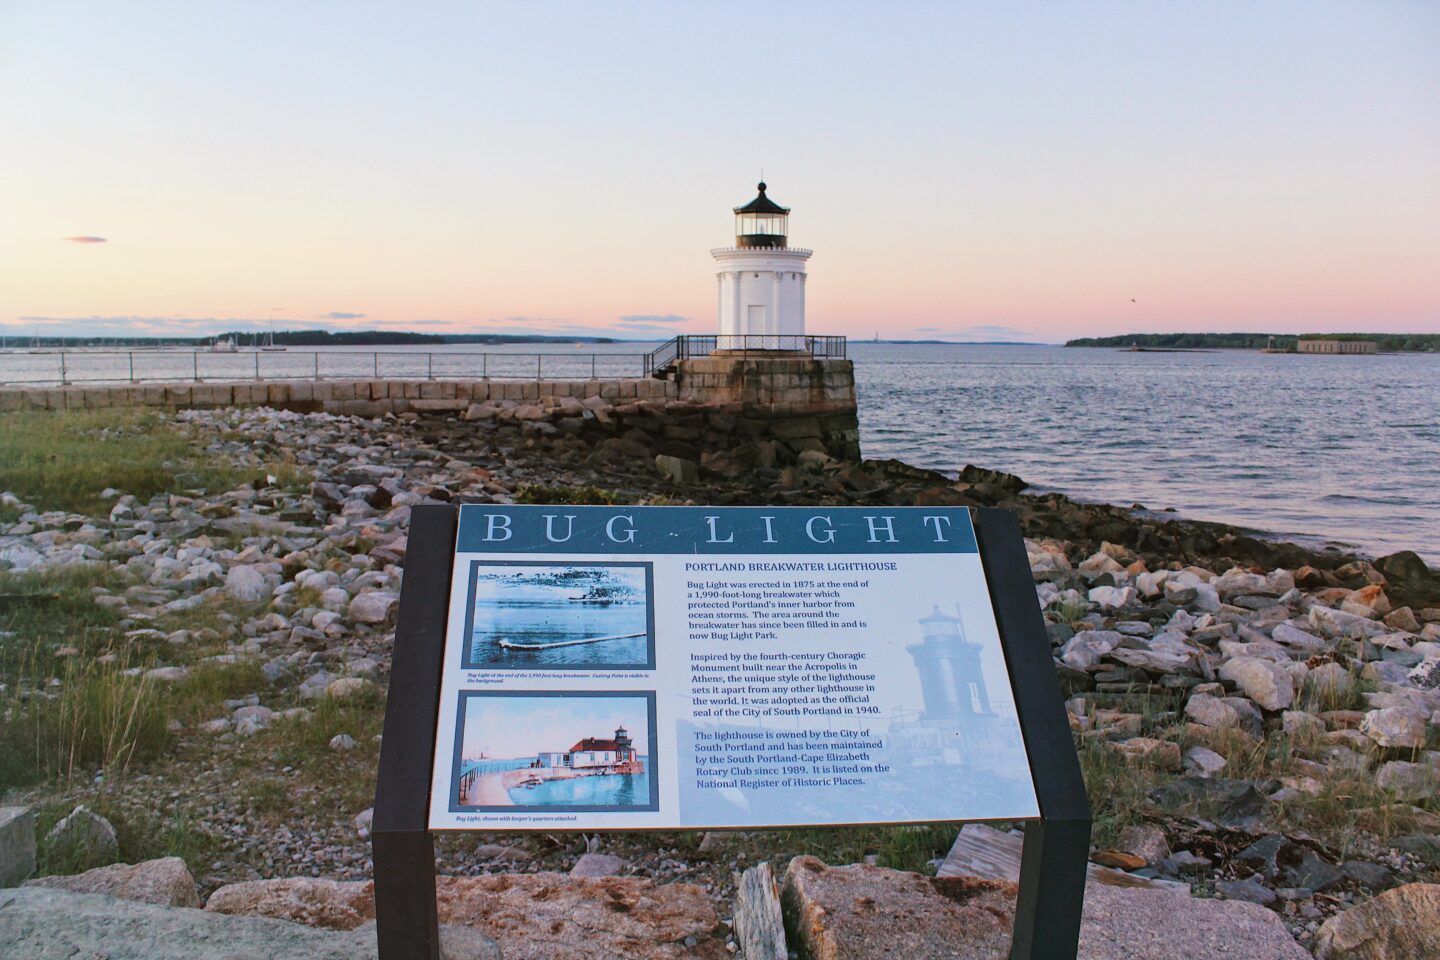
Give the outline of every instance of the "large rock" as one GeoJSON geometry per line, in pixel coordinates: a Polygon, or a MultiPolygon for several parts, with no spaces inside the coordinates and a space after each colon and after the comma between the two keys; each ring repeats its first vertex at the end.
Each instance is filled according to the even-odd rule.
{"type": "Polygon", "coordinates": [[[1290,706],[1294,699],[1294,686],[1289,672],[1283,667],[1273,662],[1253,657],[1237,657],[1224,663],[1219,670],[1220,677],[1234,683],[1252,700],[1267,710],[1282,710],[1290,706]]]}
{"type": "Polygon", "coordinates": [[[1242,724],[1243,718],[1237,709],[1221,699],[1205,693],[1198,693],[1191,696],[1185,707],[1185,715],[1201,725],[1216,728],[1238,727],[1242,724]]]}
{"type": "Polygon", "coordinates": [[[1098,667],[1103,657],[1110,653],[1125,637],[1116,631],[1084,630],[1077,633],[1065,643],[1060,652],[1060,660],[1076,670],[1090,670],[1098,667]]]}
{"type": "Polygon", "coordinates": [[[569,876],[577,878],[593,878],[613,876],[618,875],[624,868],[625,862],[622,858],[615,855],[591,852],[587,852],[580,857],[569,872],[569,876]]]}
{"type": "MultiPolygon", "coordinates": [[[[169,907],[40,887],[0,891],[0,957],[30,960],[74,960],[94,958],[109,960],[197,960],[202,957],[229,960],[377,960],[376,931],[372,924],[350,931],[328,931],[265,917],[238,917],[192,909],[169,907]]],[[[441,928],[442,953],[447,960],[501,960],[495,943],[476,930],[446,926],[441,928]]]]}
{"type": "Polygon", "coordinates": [[[1332,917],[1319,928],[1315,945],[1315,960],[1396,960],[1440,957],[1440,884],[1412,883],[1388,891],[1332,917]]]}
{"type": "Polygon", "coordinates": [[[183,859],[175,856],[132,864],[112,864],[69,876],[50,876],[27,881],[26,886],[36,886],[78,893],[102,894],[116,898],[166,906],[199,908],[201,904],[196,889],[195,882],[183,859]]]}
{"type": "Polygon", "coordinates": [[[78,805],[71,813],[56,823],[46,836],[46,842],[52,851],[80,862],[90,861],[113,862],[118,856],[118,840],[115,830],[108,820],[93,812],[83,805],[78,805]]]}
{"type": "Polygon", "coordinates": [[[242,882],[225,885],[214,891],[205,904],[205,910],[222,914],[271,917],[329,929],[349,930],[375,918],[373,881],[347,882],[321,878],[296,877],[242,882]]]}
{"type": "Polygon", "coordinates": [[[387,625],[395,615],[398,608],[398,596],[392,592],[376,590],[359,594],[350,601],[348,612],[349,618],[358,623],[387,625]]]}
{"type": "Polygon", "coordinates": [[[1426,723],[1424,718],[1403,707],[1389,707],[1366,712],[1360,730],[1382,747],[1417,749],[1422,748],[1426,741],[1426,723]]]}
{"type": "Polygon", "coordinates": [[[436,890],[440,921],[473,925],[499,941],[505,960],[550,960],[561,957],[577,960],[608,960],[621,956],[635,960],[718,960],[729,957],[718,917],[706,892],[696,885],[676,883],[660,885],[641,877],[570,878],[554,872],[440,879],[436,890]]]}
{"type": "Polygon", "coordinates": [[[1404,761],[1388,761],[1380,766],[1376,773],[1376,785],[1383,790],[1396,794],[1399,798],[1412,801],[1422,801],[1434,795],[1439,778],[1436,770],[1428,765],[1404,761]]]}
{"type": "MultiPolygon", "coordinates": [[[[440,922],[476,928],[499,942],[505,960],[549,960],[561,957],[577,960],[610,960],[616,956],[642,960],[718,960],[729,957],[714,909],[702,888],[687,884],[660,885],[641,877],[571,878],[557,872],[437,878],[437,902],[440,922]]],[[[343,925],[374,914],[373,884],[358,882],[271,880],[234,884],[213,893],[206,910],[343,925]]]]}
{"type": "Polygon", "coordinates": [[[238,602],[254,603],[269,599],[273,591],[264,574],[252,565],[237,565],[230,568],[226,575],[224,588],[227,595],[238,602]]]}
{"type": "Polygon", "coordinates": [[[1088,598],[1091,603],[1096,604],[1103,609],[1119,609],[1136,603],[1138,599],[1138,592],[1132,587],[1101,586],[1093,588],[1088,592],[1088,598]]]}
{"type": "MultiPolygon", "coordinates": [[[[859,864],[832,868],[811,857],[797,857],[787,868],[782,893],[791,948],[814,960],[877,960],[901,957],[944,958],[948,960],[1003,960],[1009,956],[1016,887],[1012,884],[966,877],[939,879],[859,864]]],[[[1087,885],[1078,956],[1083,960],[1306,960],[1310,955],[1293,940],[1279,916],[1253,904],[1191,898],[1177,892],[1116,887],[1093,883],[1087,885]]]]}
{"type": "Polygon", "coordinates": [[[29,807],[9,806],[0,808],[0,888],[14,886],[29,877],[34,871],[36,864],[35,821],[33,812],[29,807]]]}
{"type": "Polygon", "coordinates": [[[755,866],[744,871],[737,885],[733,914],[733,927],[740,954],[746,960],[787,960],[789,955],[779,894],[768,862],[762,861],[755,866]]]}
{"type": "Polygon", "coordinates": [[[664,454],[655,456],[655,468],[663,476],[677,483],[693,483],[699,481],[699,466],[692,461],[664,454]]]}
{"type": "Polygon", "coordinates": [[[1013,921],[1014,884],[968,877],[934,878],[861,864],[831,868],[815,857],[803,856],[792,859],[784,875],[781,897],[789,945],[810,960],[864,960],[899,957],[1000,958],[1008,957],[1013,921]]]}

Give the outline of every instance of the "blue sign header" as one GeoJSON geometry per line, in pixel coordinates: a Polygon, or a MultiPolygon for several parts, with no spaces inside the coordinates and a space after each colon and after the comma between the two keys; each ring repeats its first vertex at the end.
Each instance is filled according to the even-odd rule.
{"type": "Polygon", "coordinates": [[[754,507],[562,506],[465,504],[461,508],[456,550],[465,553],[600,554],[869,554],[978,553],[978,548],[968,509],[940,507],[754,507]]]}

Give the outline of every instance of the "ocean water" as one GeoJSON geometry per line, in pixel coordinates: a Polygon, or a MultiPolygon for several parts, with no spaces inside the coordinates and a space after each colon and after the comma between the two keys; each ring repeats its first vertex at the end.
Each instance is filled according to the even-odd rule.
{"type": "Polygon", "coordinates": [[[1030,346],[892,345],[851,342],[859,397],[862,452],[947,472],[972,464],[1017,474],[1042,491],[1055,489],[1077,499],[1176,511],[1183,517],[1224,522],[1312,545],[1335,543],[1375,557],[1407,548],[1440,565],[1440,353],[1342,357],[1308,356],[1240,351],[1133,353],[1107,349],[1030,346]]]}
{"type": "Polygon", "coordinates": [[[645,602],[595,604],[570,602],[562,599],[476,602],[471,654],[471,663],[533,666],[591,664],[645,664],[647,660],[647,615],[645,602]],[[602,641],[530,651],[501,647],[499,641],[503,639],[513,643],[542,644],[593,637],[611,637],[602,641]]]}
{"type": "MultiPolygon", "coordinates": [[[[1440,353],[1331,357],[1236,351],[1133,353],[1109,349],[987,345],[896,345],[851,341],[848,354],[855,360],[863,454],[953,472],[969,463],[1018,474],[1040,490],[1057,490],[1078,499],[1176,511],[1183,517],[1219,521],[1316,546],[1332,543],[1373,556],[1410,548],[1440,566],[1440,353]]],[[[588,376],[593,364],[602,377],[637,371],[638,356],[659,344],[627,343],[604,345],[459,345],[423,352],[411,347],[365,348],[326,348],[317,363],[323,376],[422,374],[428,363],[437,375],[479,375],[476,351],[488,351],[491,376],[529,376],[540,351],[546,376],[588,376]]],[[[0,352],[0,382],[58,377],[55,356],[0,352]]],[[[201,355],[202,375],[241,379],[253,376],[254,354],[201,355]]],[[[67,374],[127,378],[129,361],[122,355],[71,360],[67,374]]],[[[196,358],[137,354],[137,376],[186,375],[196,358]]],[[[261,371],[303,376],[318,361],[297,351],[260,355],[261,371]]]]}
{"type": "Polygon", "coordinates": [[[601,775],[546,781],[535,787],[516,787],[509,790],[509,795],[516,805],[641,805],[649,803],[649,758],[641,758],[645,765],[645,771],[639,774],[623,775],[601,775]]]}

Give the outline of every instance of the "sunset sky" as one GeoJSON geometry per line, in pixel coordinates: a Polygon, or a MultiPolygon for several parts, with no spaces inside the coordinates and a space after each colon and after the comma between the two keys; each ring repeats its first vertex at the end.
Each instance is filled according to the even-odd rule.
{"type": "Polygon", "coordinates": [[[807,292],[808,332],[870,337],[1059,341],[1071,336],[1182,330],[1440,331],[1440,2],[1357,3],[615,3],[95,2],[8,0],[0,4],[0,334],[177,335],[251,327],[579,333],[657,338],[716,329],[714,269],[708,249],[733,242],[731,207],[751,199],[762,167],[773,198],[792,207],[791,243],[815,249],[807,292]]]}

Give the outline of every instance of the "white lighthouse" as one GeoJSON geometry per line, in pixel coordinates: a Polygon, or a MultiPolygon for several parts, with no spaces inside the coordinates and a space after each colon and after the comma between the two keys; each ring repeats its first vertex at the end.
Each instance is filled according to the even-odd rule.
{"type": "Polygon", "coordinates": [[[736,217],[736,245],[710,251],[717,264],[719,335],[716,346],[719,350],[807,351],[805,336],[805,297],[806,263],[813,251],[788,247],[788,209],[766,197],[767,184],[759,182],[757,198],[733,210],[736,217]]]}

